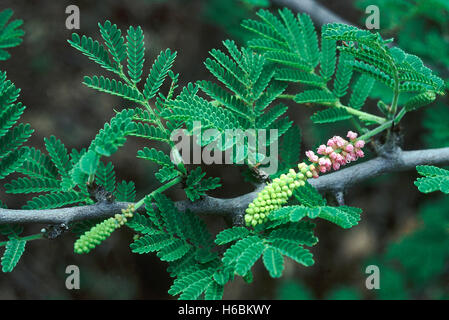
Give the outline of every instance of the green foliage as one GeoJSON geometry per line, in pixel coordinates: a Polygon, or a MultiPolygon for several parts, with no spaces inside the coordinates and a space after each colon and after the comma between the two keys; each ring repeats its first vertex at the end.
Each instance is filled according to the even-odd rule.
{"type": "Polygon", "coordinates": [[[127,56],[128,70],[128,74],[132,82],[136,84],[140,82],[142,73],[143,73],[144,55],[145,48],[144,43],[144,37],[143,32],[140,26],[136,28],[130,27],[127,33],[127,56]]]}
{"type": "Polygon", "coordinates": [[[154,63],[147,78],[145,85],[144,92],[146,99],[151,99],[155,96],[168,74],[168,73],[172,66],[176,57],[176,52],[172,53],[169,48],[166,51],[161,53],[157,58],[154,63]]]}
{"type": "Polygon", "coordinates": [[[233,148],[233,162],[238,163],[244,162],[253,165],[263,160],[263,156],[252,143],[247,142],[242,131],[257,139],[256,132],[263,130],[277,129],[275,136],[270,136],[267,146],[281,137],[291,127],[291,122],[284,115],[287,108],[282,105],[276,105],[270,108],[274,100],[280,96],[285,89],[285,85],[273,79],[275,72],[272,66],[265,56],[256,53],[248,48],[238,48],[234,41],[227,40],[223,42],[227,52],[216,49],[210,51],[211,58],[206,59],[205,63],[206,67],[218,81],[199,81],[196,85],[190,84],[171,102],[170,109],[163,110],[161,114],[165,119],[181,121],[185,123],[189,133],[199,133],[199,130],[215,129],[216,133],[201,140],[201,145],[215,143],[213,147],[223,151],[233,148]],[[199,88],[213,100],[209,101],[199,96],[199,88]],[[201,128],[195,127],[197,122],[201,122],[201,128]]]}
{"type": "Polygon", "coordinates": [[[352,118],[352,115],[348,113],[345,109],[334,108],[332,109],[327,109],[316,112],[311,118],[311,120],[315,123],[331,123],[339,121],[346,120],[352,118]]]}
{"type": "Polygon", "coordinates": [[[299,142],[301,139],[301,132],[298,126],[294,125],[288,129],[283,138],[280,145],[280,149],[279,153],[281,158],[280,167],[278,170],[278,175],[286,172],[291,168],[295,166],[299,161],[300,157],[301,145],[299,142]]]}
{"type": "Polygon", "coordinates": [[[377,0],[373,1],[363,0],[357,0],[356,5],[364,10],[369,5],[377,5],[382,13],[383,12],[380,29],[386,34],[395,34],[397,41],[401,47],[432,62],[432,64],[440,66],[443,68],[449,66],[449,55],[446,22],[444,17],[448,12],[448,7],[446,1],[434,0],[430,1],[422,0],[411,1],[411,0],[400,1],[388,0],[377,0]]]}
{"type": "Polygon", "coordinates": [[[350,228],[358,224],[360,217],[361,209],[345,206],[335,207],[325,206],[317,207],[295,206],[285,206],[272,212],[269,216],[270,219],[275,220],[282,220],[287,219],[293,222],[297,222],[306,217],[313,218],[319,218],[327,220],[334,223],[343,228],[350,228]]]}
{"type": "MultiPolygon", "coordinates": [[[[25,204],[24,209],[51,209],[70,205],[93,204],[100,192],[118,201],[135,202],[136,194],[134,182],[117,181],[112,162],[103,162],[102,157],[111,157],[132,136],[166,144],[172,151],[172,158],[165,152],[149,146],[137,151],[137,157],[153,162],[162,168],[154,175],[163,185],[115,216],[102,221],[94,220],[71,226],[80,237],[73,246],[76,253],[87,253],[107,239],[119,226],[126,225],[136,233],[130,251],[139,254],[155,253],[158,258],[168,264],[168,272],[175,279],[168,293],[183,299],[220,299],[223,295],[224,286],[238,276],[250,284],[253,280],[252,268],[260,259],[271,278],[282,277],[286,257],[306,267],[314,264],[313,254],[307,249],[318,242],[311,219],[325,219],[345,229],[358,225],[361,209],[345,206],[331,207],[309,183],[294,190],[294,198],[285,206],[271,212],[268,221],[263,220],[253,228],[236,226],[220,231],[214,241],[201,218],[161,193],[181,181],[189,201],[198,201],[209,191],[221,186],[218,178],[206,177],[199,166],[188,173],[176,152],[170,136],[178,128],[188,135],[209,132],[197,142],[208,151],[235,149],[231,160],[262,170],[264,157],[258,147],[246,142],[245,137],[258,139],[264,131],[270,132],[265,147],[281,140],[279,170],[270,176],[277,178],[300,161],[300,131],[286,116],[288,107],[275,101],[282,98],[291,98],[297,103],[323,105],[326,109],[315,112],[311,119],[315,123],[331,123],[351,119],[357,126],[398,122],[405,113],[429,104],[443,91],[443,81],[429,70],[419,58],[390,45],[379,34],[340,24],[324,25],[319,37],[310,17],[283,9],[276,15],[264,9],[257,13],[259,20],[245,20],[242,26],[257,36],[241,47],[231,40],[223,41],[224,49],[213,49],[204,64],[214,78],[188,84],[177,93],[178,75],[171,70],[177,54],[169,49],[162,51],[154,61],[147,76],[143,74],[145,59],[144,35],[141,27],[129,27],[125,35],[117,26],[109,21],[98,25],[104,45],[92,38],[73,34],[70,45],[114,75],[117,79],[96,75],[84,77],[84,85],[99,91],[120,97],[138,106],[119,111],[96,135],[87,149],[68,151],[62,142],[53,136],[45,139],[46,154],[34,148],[19,148],[32,133],[28,125],[16,124],[26,107],[16,102],[19,92],[7,78],[5,73],[0,74],[0,179],[14,171],[25,175],[5,185],[7,193],[41,193],[25,204]],[[383,84],[393,93],[391,106],[379,101],[379,108],[385,118],[362,111],[376,82],[383,84]],[[285,95],[288,84],[301,84],[303,91],[285,95]],[[167,79],[171,81],[167,93],[159,92],[167,79]],[[408,99],[397,108],[400,94],[406,94],[408,99]],[[144,209],[146,213],[137,213],[134,209],[144,209]],[[237,135],[228,136],[229,131],[237,135]]],[[[437,263],[426,265],[426,273],[419,271],[411,247],[418,247],[419,260],[424,260],[425,244],[431,247],[436,237],[447,249],[447,231],[426,214],[424,223],[437,229],[434,235],[422,230],[407,239],[412,245],[399,244],[388,251],[391,257],[401,257],[401,265],[409,272],[416,272],[420,281],[425,281],[428,273],[439,274],[447,261],[447,251],[440,248],[433,250],[437,263]]],[[[0,232],[8,238],[2,264],[4,272],[12,271],[24,250],[26,239],[18,237],[22,229],[16,226],[1,226],[0,232]]],[[[449,171],[429,166],[417,167],[419,173],[425,176],[415,183],[422,192],[440,191],[447,193],[449,171]]],[[[0,15],[0,47],[4,37],[13,37],[8,43],[16,45],[22,34],[16,30],[20,23],[6,24],[11,12],[3,11],[0,15]]],[[[333,298],[351,297],[352,291],[339,290],[331,294],[333,298]]],[[[406,283],[391,268],[390,276],[399,287],[406,283]]],[[[245,1],[250,5],[267,5],[266,1],[245,1]]],[[[0,48],[0,58],[5,54],[0,48]]],[[[438,222],[447,218],[439,216],[438,222]]]]}
{"type": "Polygon", "coordinates": [[[24,162],[28,153],[26,148],[20,148],[23,143],[30,137],[33,131],[28,124],[16,124],[20,118],[25,108],[21,103],[17,101],[20,92],[10,80],[7,81],[6,72],[0,72],[0,179],[2,179],[18,169],[24,162]]]}
{"type": "Polygon", "coordinates": [[[116,189],[114,194],[116,199],[119,201],[131,202],[135,200],[136,194],[134,182],[130,181],[131,182],[122,181],[122,182],[116,185],[116,189]]]}
{"type": "MultiPolygon", "coordinates": [[[[217,254],[210,250],[214,247],[212,239],[203,222],[195,215],[188,211],[182,212],[178,211],[173,202],[164,195],[156,194],[153,199],[148,196],[145,200],[145,206],[147,210],[147,216],[135,215],[127,225],[143,235],[133,242],[130,246],[133,252],[141,254],[151,252],[157,252],[157,256],[162,260],[170,263],[169,270],[174,277],[178,277],[168,293],[175,295],[182,293],[180,298],[194,299],[207,290],[213,281],[211,277],[213,270],[209,268],[218,262],[217,254]],[[186,282],[186,277],[192,279],[186,282]],[[197,280],[201,283],[194,284],[197,280]]],[[[209,292],[208,295],[219,297],[220,288],[215,287],[209,289],[216,293],[209,292]]]]}
{"type": "Polygon", "coordinates": [[[26,241],[13,238],[7,242],[5,251],[1,259],[2,271],[5,272],[11,272],[17,264],[21,257],[25,249],[26,241]]]}
{"type": "Polygon", "coordinates": [[[366,125],[377,123],[382,124],[385,119],[364,112],[360,112],[376,81],[386,85],[394,93],[393,108],[380,110],[390,118],[396,117],[399,93],[405,93],[413,95],[397,116],[396,122],[400,121],[405,113],[432,102],[436,94],[442,94],[444,82],[426,67],[418,57],[408,54],[396,47],[388,47],[389,40],[383,40],[379,34],[342,24],[327,24],[321,28],[321,49],[317,44],[317,34],[308,16],[299,14],[295,17],[288,9],[278,11],[279,17],[265,10],[258,11],[259,21],[247,20],[242,23],[244,27],[256,34],[258,38],[248,41],[249,46],[255,50],[264,54],[267,59],[278,65],[279,69],[276,73],[276,79],[280,81],[300,83],[305,85],[305,90],[293,96],[294,101],[300,104],[316,104],[331,107],[323,112],[315,114],[312,120],[317,123],[328,123],[351,119],[355,116],[366,125]],[[362,74],[357,81],[352,81],[354,71],[362,74]],[[348,91],[352,91],[347,105],[344,105],[348,91]],[[328,82],[334,78],[332,91],[328,86],[328,82]],[[339,53],[337,66],[337,50],[339,53]],[[316,67],[319,63],[319,73],[316,67]]]}
{"type": "Polygon", "coordinates": [[[444,169],[433,166],[424,165],[415,167],[420,175],[425,176],[422,178],[418,178],[415,182],[415,184],[422,193],[428,193],[436,191],[440,191],[446,194],[449,194],[449,171],[444,169]]]}
{"type": "Polygon", "coordinates": [[[212,190],[217,188],[221,186],[219,182],[219,178],[214,178],[210,177],[203,179],[206,173],[202,172],[200,167],[195,168],[189,175],[186,180],[186,186],[185,191],[188,198],[192,201],[198,200],[200,197],[205,195],[208,190],[212,190]]]}
{"type": "Polygon", "coordinates": [[[0,61],[10,58],[10,54],[4,49],[18,46],[22,42],[22,38],[25,32],[20,28],[24,22],[20,19],[9,21],[13,14],[13,10],[9,9],[5,9],[0,12],[0,61]]]}
{"type": "Polygon", "coordinates": [[[232,227],[234,228],[226,229],[224,230],[217,235],[215,241],[218,245],[223,245],[230,242],[240,239],[244,238],[250,234],[250,230],[244,227],[232,227]]]}
{"type": "Polygon", "coordinates": [[[91,77],[85,76],[84,79],[84,84],[89,87],[97,90],[124,98],[133,102],[141,103],[144,99],[140,92],[134,88],[128,85],[114,79],[111,80],[102,76],[99,77],[95,76],[91,77]]]}

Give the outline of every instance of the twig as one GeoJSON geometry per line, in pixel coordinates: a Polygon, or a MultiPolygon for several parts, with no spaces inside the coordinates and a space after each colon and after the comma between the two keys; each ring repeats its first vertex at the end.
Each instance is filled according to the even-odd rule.
{"type": "MultiPolygon", "coordinates": [[[[397,171],[402,171],[412,169],[418,165],[440,165],[449,164],[449,147],[445,148],[410,151],[403,151],[399,148],[395,150],[394,154],[380,156],[371,160],[310,180],[311,185],[321,192],[340,192],[365,180],[379,175],[397,171]]],[[[77,221],[93,219],[102,219],[110,217],[128,207],[129,203],[123,202],[110,203],[102,202],[92,205],[57,209],[41,210],[34,210],[0,209],[0,224],[26,224],[30,223],[53,224],[68,224],[77,221]]],[[[223,199],[207,196],[196,202],[186,200],[177,202],[176,205],[179,210],[183,211],[188,209],[197,214],[220,216],[230,218],[234,224],[241,224],[243,219],[245,209],[255,198],[264,185],[262,183],[256,190],[244,195],[235,198],[223,199]]],[[[138,210],[144,210],[143,206],[138,210]]]]}
{"type": "Polygon", "coordinates": [[[322,25],[329,23],[342,23],[352,25],[352,23],[341,17],[328,9],[322,5],[313,0],[273,0],[273,4],[274,3],[280,6],[285,6],[290,8],[296,11],[301,12],[307,13],[311,16],[313,20],[322,25]]]}

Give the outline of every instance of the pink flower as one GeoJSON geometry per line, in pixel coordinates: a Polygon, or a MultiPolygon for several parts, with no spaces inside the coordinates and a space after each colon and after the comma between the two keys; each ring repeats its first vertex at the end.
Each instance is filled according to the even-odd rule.
{"type": "Polygon", "coordinates": [[[306,154],[306,156],[310,159],[308,160],[315,163],[318,162],[318,156],[313,153],[315,152],[311,151],[307,151],[306,154]]]}
{"type": "Polygon", "coordinates": [[[361,140],[357,140],[359,141],[356,141],[355,146],[354,144],[355,147],[360,149],[364,147],[365,145],[365,141],[361,140]]]}
{"type": "Polygon", "coordinates": [[[326,153],[326,145],[322,144],[324,145],[320,145],[317,150],[317,153],[323,155],[327,154],[326,153]]]}
{"type": "Polygon", "coordinates": [[[349,152],[353,152],[354,148],[355,147],[351,144],[349,144],[345,147],[345,151],[349,152]]]}
{"type": "Polygon", "coordinates": [[[321,157],[318,162],[319,165],[321,166],[325,166],[326,164],[326,159],[323,157],[321,157]]]}
{"type": "Polygon", "coordinates": [[[314,166],[310,166],[310,171],[315,179],[319,176],[319,172],[324,173],[332,170],[338,170],[343,166],[350,162],[358,160],[359,157],[364,157],[364,153],[361,149],[365,146],[365,142],[362,140],[357,140],[358,134],[349,130],[347,137],[351,140],[349,142],[339,136],[335,136],[328,140],[327,145],[322,144],[317,149],[317,154],[322,155],[320,157],[310,150],[306,151],[306,155],[312,163],[317,164],[314,166]]]}
{"type": "Polygon", "coordinates": [[[354,132],[350,131],[348,131],[347,136],[350,140],[355,140],[357,138],[358,134],[354,132]]]}

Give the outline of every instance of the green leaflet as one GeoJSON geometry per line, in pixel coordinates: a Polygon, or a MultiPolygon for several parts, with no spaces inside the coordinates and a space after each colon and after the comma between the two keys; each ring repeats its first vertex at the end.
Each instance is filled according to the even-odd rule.
{"type": "Polygon", "coordinates": [[[145,50],[144,39],[144,35],[142,30],[139,25],[136,29],[130,26],[127,33],[127,43],[126,47],[127,51],[127,61],[128,73],[131,80],[133,82],[136,84],[140,82],[143,71],[144,57],[145,50]]]}
{"type": "Polygon", "coordinates": [[[99,22],[98,25],[102,36],[108,49],[117,65],[121,66],[121,62],[126,56],[126,47],[124,39],[121,34],[121,30],[118,28],[116,24],[112,24],[108,19],[102,26],[99,22]]]}
{"type": "Polygon", "coordinates": [[[288,241],[280,240],[276,240],[272,242],[272,246],[278,250],[282,254],[305,266],[310,266],[314,264],[313,256],[308,250],[294,244],[288,241]]]}
{"type": "Polygon", "coordinates": [[[332,103],[337,101],[337,99],[331,92],[323,91],[325,90],[312,89],[314,90],[310,90],[304,91],[298,94],[294,97],[294,101],[298,103],[306,103],[325,104],[332,103]]]}
{"type": "Polygon", "coordinates": [[[314,123],[322,124],[323,123],[331,123],[339,121],[346,120],[352,118],[352,115],[348,113],[345,109],[341,108],[330,108],[314,113],[311,119],[314,123]]]}
{"type": "Polygon", "coordinates": [[[346,206],[334,207],[327,206],[315,207],[312,208],[303,206],[285,206],[270,213],[269,218],[272,220],[288,218],[292,222],[297,222],[306,217],[313,218],[322,218],[338,225],[343,228],[350,228],[358,224],[360,217],[361,209],[346,206]]]}
{"type": "Polygon", "coordinates": [[[115,65],[111,62],[108,54],[105,48],[98,41],[84,35],[81,38],[78,34],[74,33],[72,35],[72,39],[67,41],[70,45],[81,52],[85,55],[90,59],[98,64],[102,67],[107,70],[115,73],[119,73],[119,71],[115,65]]]}
{"type": "Polygon", "coordinates": [[[404,108],[408,111],[416,110],[417,109],[421,107],[429,104],[433,102],[436,98],[436,96],[434,92],[430,91],[425,92],[415,96],[410,99],[405,103],[404,108]]]}
{"type": "Polygon", "coordinates": [[[232,227],[234,228],[226,229],[224,230],[217,235],[215,241],[218,245],[222,245],[230,242],[244,238],[249,235],[250,231],[247,228],[243,227],[232,227]]]}
{"type": "Polygon", "coordinates": [[[155,96],[166,77],[173,64],[176,57],[176,52],[172,53],[170,49],[166,49],[168,50],[161,52],[155,61],[147,77],[144,89],[144,95],[147,100],[151,99],[155,96]]]}
{"type": "Polygon", "coordinates": [[[238,275],[245,276],[249,272],[251,268],[254,264],[259,258],[262,254],[265,248],[264,244],[262,242],[258,242],[246,248],[245,249],[236,260],[235,271],[238,275]]]}
{"type": "MultiPolygon", "coordinates": [[[[223,296],[223,294],[224,286],[221,285],[214,281],[211,281],[209,285],[205,292],[205,300],[221,300],[223,296]]],[[[254,1],[256,0],[252,0],[250,1],[254,1]]],[[[257,0],[255,1],[259,1],[261,0],[257,0]]]]}
{"type": "Polygon", "coordinates": [[[55,192],[59,191],[61,187],[59,181],[53,179],[45,178],[19,178],[16,180],[14,180],[7,184],[5,184],[5,188],[8,193],[28,193],[49,192],[55,192]]]}
{"type": "Polygon", "coordinates": [[[170,157],[163,152],[152,148],[145,147],[144,149],[138,151],[137,156],[139,158],[140,158],[152,161],[163,167],[173,168],[174,166],[173,162],[171,161],[170,157]]]}
{"type": "Polygon", "coordinates": [[[350,63],[354,60],[353,56],[343,53],[339,55],[339,60],[337,69],[334,82],[334,86],[333,93],[339,98],[343,97],[346,93],[348,89],[349,83],[352,77],[353,72],[352,67],[350,63]]]}
{"type": "Polygon", "coordinates": [[[130,133],[130,135],[147,139],[151,140],[155,140],[159,141],[168,142],[170,141],[170,137],[167,136],[167,133],[158,127],[151,125],[147,123],[143,123],[139,122],[140,123],[136,123],[136,127],[134,132],[130,133]]]}
{"type": "Polygon", "coordinates": [[[68,205],[75,204],[87,201],[88,197],[84,193],[73,191],[69,191],[67,192],[63,192],[51,193],[34,197],[32,200],[28,201],[26,205],[22,208],[29,210],[36,209],[50,209],[62,207],[68,205]]]}
{"type": "Polygon", "coordinates": [[[186,180],[186,185],[185,191],[188,198],[192,201],[198,200],[200,197],[205,195],[208,190],[212,190],[217,188],[221,186],[219,178],[215,178],[209,177],[204,180],[204,176],[207,174],[202,172],[200,167],[195,168],[189,175],[186,180]]]}
{"type": "Polygon", "coordinates": [[[1,259],[2,269],[3,272],[11,272],[17,264],[21,257],[25,249],[26,241],[13,238],[7,242],[5,251],[1,259]]]}
{"type": "Polygon", "coordinates": [[[122,182],[116,185],[116,191],[115,189],[114,195],[117,200],[117,201],[132,202],[135,200],[136,194],[134,182],[130,181],[131,182],[121,181],[122,182]]]}
{"type": "Polygon", "coordinates": [[[24,22],[20,19],[18,19],[9,21],[13,14],[13,10],[9,9],[5,9],[0,12],[0,61],[10,58],[10,54],[4,49],[18,46],[22,42],[22,38],[25,32],[20,28],[24,22]]]}
{"type": "Polygon", "coordinates": [[[144,99],[140,92],[134,88],[128,85],[114,79],[110,79],[102,76],[94,76],[90,77],[86,76],[85,75],[83,84],[91,88],[107,93],[118,96],[124,98],[133,102],[141,103],[144,99]]]}
{"type": "Polygon", "coordinates": [[[301,83],[318,87],[323,87],[324,83],[323,78],[313,73],[304,72],[300,70],[282,68],[277,70],[275,76],[276,80],[301,83]]]}
{"type": "Polygon", "coordinates": [[[126,225],[135,231],[139,233],[144,234],[154,235],[158,233],[155,226],[154,225],[149,218],[146,217],[138,213],[134,213],[132,219],[128,221],[126,225]]]}
{"type": "Polygon", "coordinates": [[[414,183],[418,188],[420,192],[427,193],[436,191],[440,191],[446,194],[449,194],[449,171],[438,167],[432,166],[422,165],[424,166],[417,166],[416,168],[419,174],[425,176],[421,178],[418,178],[414,183]]]}
{"type": "MultiPolygon", "coordinates": [[[[16,88],[14,84],[9,80],[7,80],[6,72],[0,72],[0,179],[2,179],[20,168],[28,157],[28,148],[21,148],[21,145],[30,137],[34,130],[31,129],[29,124],[25,124],[21,123],[16,125],[22,114],[25,108],[20,102],[16,103],[19,96],[20,89],[16,88]]],[[[5,10],[0,13],[0,30],[6,24],[12,13],[10,10],[5,10]]],[[[4,32],[14,32],[14,22],[7,28],[13,28],[8,31],[4,30],[4,32]]],[[[0,45],[1,43],[1,33],[0,35],[0,45]]],[[[0,48],[0,57],[2,51],[0,48]]]]}
{"type": "Polygon", "coordinates": [[[336,40],[328,39],[323,36],[326,32],[326,28],[324,26],[322,29],[321,45],[320,66],[320,75],[324,78],[326,82],[330,80],[335,71],[336,63],[336,40]]]}
{"type": "Polygon", "coordinates": [[[17,171],[24,174],[31,176],[29,177],[44,178],[57,178],[58,173],[56,168],[48,155],[44,154],[39,150],[34,148],[27,148],[28,152],[29,151],[24,163],[17,171]]]}
{"type": "Polygon", "coordinates": [[[364,105],[366,100],[370,94],[374,84],[374,78],[371,77],[365,74],[362,74],[357,81],[353,88],[349,103],[349,106],[356,109],[360,109],[364,105]]]}
{"type": "Polygon", "coordinates": [[[284,267],[284,259],[281,253],[278,249],[271,247],[267,247],[263,253],[263,262],[266,268],[269,272],[271,277],[274,278],[278,278],[282,276],[282,274],[284,267]]]}
{"type": "Polygon", "coordinates": [[[103,162],[99,162],[98,168],[96,172],[96,183],[104,187],[107,192],[113,192],[115,188],[116,181],[113,163],[109,162],[105,165],[103,162]]]}
{"type": "Polygon", "coordinates": [[[23,124],[21,123],[13,128],[13,129],[8,131],[4,136],[0,138],[0,159],[4,158],[11,152],[18,148],[30,137],[34,130],[31,129],[29,124],[23,124]]]}
{"type": "Polygon", "coordinates": [[[179,278],[175,280],[173,285],[170,287],[169,294],[173,295],[177,295],[182,293],[180,298],[190,300],[198,298],[201,293],[206,290],[212,280],[212,276],[214,271],[213,269],[206,269],[202,270],[199,270],[195,272],[188,274],[183,277],[179,278]]]}
{"type": "Polygon", "coordinates": [[[58,170],[59,174],[63,177],[67,176],[73,165],[70,162],[68,152],[63,143],[54,136],[49,137],[51,138],[44,138],[45,146],[48,153],[52,162],[53,162],[55,166],[58,170]]]}
{"type": "Polygon", "coordinates": [[[25,148],[21,148],[23,149],[18,149],[10,153],[5,157],[1,160],[0,167],[0,179],[4,178],[10,174],[16,171],[19,171],[20,168],[28,157],[28,150],[25,148]]]}

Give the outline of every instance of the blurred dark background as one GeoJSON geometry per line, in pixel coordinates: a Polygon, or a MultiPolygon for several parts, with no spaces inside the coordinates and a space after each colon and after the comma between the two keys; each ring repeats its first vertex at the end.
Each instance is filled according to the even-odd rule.
{"type": "MultiPolygon", "coordinates": [[[[245,35],[239,27],[241,18],[254,16],[254,9],[238,1],[217,0],[211,1],[201,0],[182,1],[170,0],[98,1],[2,0],[0,9],[11,8],[15,11],[14,18],[23,19],[26,33],[23,44],[9,51],[13,57],[1,64],[1,69],[7,71],[9,77],[22,91],[20,100],[28,107],[21,121],[31,123],[35,132],[28,144],[43,149],[43,137],[53,135],[62,140],[68,149],[87,147],[96,133],[113,116],[114,111],[130,105],[124,100],[91,90],[81,83],[84,75],[105,74],[102,70],[67,44],[73,30],[65,29],[65,8],[72,4],[78,5],[81,13],[81,29],[76,32],[100,39],[97,23],[109,19],[124,31],[130,25],[140,25],[144,31],[147,51],[145,69],[162,49],[170,48],[179,52],[174,71],[180,73],[180,85],[210,77],[203,64],[210,49],[221,47],[221,41],[231,37],[243,43],[245,35]]],[[[417,207],[423,197],[413,185],[416,173],[395,173],[369,181],[350,190],[346,197],[346,204],[363,208],[364,212],[360,225],[350,230],[343,230],[324,222],[318,223],[317,234],[321,242],[312,250],[317,262],[311,269],[288,263],[283,280],[272,280],[259,263],[255,271],[255,281],[250,286],[238,280],[225,289],[225,299],[276,299],[279,285],[295,278],[306,284],[317,298],[324,297],[331,288],[351,285],[361,289],[365,298],[370,298],[371,294],[364,286],[366,276],[361,268],[361,260],[383,250],[387,243],[415,227],[417,207]]],[[[0,273],[0,299],[169,299],[167,291],[172,282],[165,270],[167,266],[153,255],[139,255],[130,253],[129,244],[132,240],[132,233],[123,228],[89,255],[77,255],[73,253],[74,236],[69,233],[53,241],[35,241],[27,243],[27,250],[16,269],[10,274],[0,273]],[[72,264],[81,267],[81,289],[69,291],[65,287],[65,267],[72,264]]],[[[136,152],[142,146],[142,142],[131,139],[112,159],[119,179],[135,181],[139,197],[154,188],[153,168],[135,158],[136,152]]],[[[303,148],[317,145],[321,136],[344,133],[344,128],[326,128],[313,126],[308,119],[312,111],[293,106],[290,115],[303,131],[303,148]]],[[[243,183],[238,169],[225,166],[207,169],[221,178],[224,186],[213,195],[224,197],[232,197],[249,191],[252,187],[243,183]]],[[[421,147],[420,132],[420,117],[418,113],[404,120],[404,148],[409,149],[421,147]]],[[[352,1],[330,1],[319,1],[350,22],[359,23],[364,12],[356,8],[352,1]]],[[[1,187],[0,198],[12,208],[20,208],[28,199],[21,196],[7,195],[1,187]]],[[[213,231],[225,226],[222,221],[210,220],[209,225],[213,231]]],[[[42,226],[27,226],[26,233],[38,232],[42,226]]],[[[183,195],[175,190],[171,195],[180,199],[183,195]]]]}

